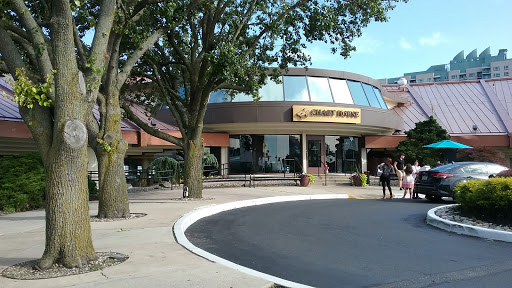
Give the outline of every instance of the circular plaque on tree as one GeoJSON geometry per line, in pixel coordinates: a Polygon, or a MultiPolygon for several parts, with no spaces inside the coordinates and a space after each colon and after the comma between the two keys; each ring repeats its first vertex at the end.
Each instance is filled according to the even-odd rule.
{"type": "Polygon", "coordinates": [[[64,139],[66,143],[70,146],[75,149],[80,147],[84,144],[86,140],[87,134],[86,128],[83,123],[78,120],[71,120],[67,121],[64,127],[64,139]]]}

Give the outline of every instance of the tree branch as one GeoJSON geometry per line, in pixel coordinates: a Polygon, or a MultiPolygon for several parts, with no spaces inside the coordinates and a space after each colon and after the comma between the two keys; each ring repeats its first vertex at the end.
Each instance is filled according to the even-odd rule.
{"type": "Polygon", "coordinates": [[[124,84],[131,71],[133,67],[142,56],[146,52],[153,47],[154,43],[157,42],[160,37],[165,33],[165,29],[159,29],[146,39],[146,40],[131,56],[126,62],[119,74],[118,78],[120,85],[124,84]]]}
{"type": "Polygon", "coordinates": [[[9,74],[10,74],[9,70],[7,66],[0,57],[0,73],[9,74]]]}
{"type": "Polygon", "coordinates": [[[253,42],[246,50],[245,56],[246,56],[255,49],[259,41],[268,31],[268,27],[273,26],[271,25],[280,21],[291,12],[296,9],[299,5],[307,2],[309,0],[298,0],[295,4],[291,6],[277,17],[274,21],[262,30],[259,34],[254,40],[253,42]]]}
{"type": "MultiPolygon", "coordinates": [[[[108,50],[107,49],[111,31],[114,21],[116,9],[116,1],[108,0],[102,0],[100,6],[100,10],[97,23],[95,27],[95,32],[92,44],[90,57],[93,67],[97,68],[101,68],[105,67],[109,55],[106,54],[108,50]]],[[[95,75],[98,73],[94,73],[91,76],[92,83],[91,87],[99,86],[98,83],[101,79],[101,75],[95,75]]]]}
{"type": "Polygon", "coordinates": [[[254,0],[251,4],[249,8],[246,12],[239,26],[233,36],[232,41],[233,45],[235,43],[237,38],[240,33],[242,28],[245,24],[253,9],[257,1],[258,0],[254,0]]]}
{"type": "Polygon", "coordinates": [[[174,50],[178,55],[180,59],[183,63],[187,70],[192,74],[192,69],[191,64],[188,60],[188,59],[185,55],[182,49],[178,47],[178,46],[175,42],[174,36],[174,32],[172,31],[171,31],[167,33],[168,42],[169,42],[174,50]]]}
{"type": "Polygon", "coordinates": [[[29,10],[26,6],[23,0],[12,0],[11,2],[13,9],[16,13],[25,29],[28,33],[35,51],[41,51],[41,54],[39,58],[39,68],[43,75],[52,75],[52,61],[51,63],[47,42],[45,41],[45,37],[40,27],[32,16],[31,12],[29,10]]]}
{"type": "MultiPolygon", "coordinates": [[[[26,107],[19,106],[19,111],[32,134],[34,139],[39,145],[37,145],[45,164],[48,163],[49,153],[53,137],[53,122],[49,108],[37,106],[35,104],[31,111],[26,107]]],[[[6,67],[12,76],[15,77],[16,69],[25,67],[22,57],[18,50],[13,40],[9,37],[9,33],[5,29],[1,21],[0,22],[0,39],[3,39],[3,43],[0,46],[0,53],[5,62],[0,68],[6,67]]]]}
{"type": "MultiPolygon", "coordinates": [[[[76,26],[76,24],[74,24],[73,27],[74,31],[73,35],[74,37],[75,47],[76,47],[80,65],[82,70],[86,69],[87,60],[86,57],[85,51],[87,51],[87,48],[82,41],[79,36],[78,30],[76,26]]],[[[73,18],[73,23],[74,23],[74,19],[73,18]]]]}
{"type": "Polygon", "coordinates": [[[26,32],[18,27],[13,25],[7,25],[9,26],[5,26],[5,29],[15,34],[16,34],[25,39],[28,41],[30,41],[30,38],[26,32]]]}
{"type": "Polygon", "coordinates": [[[161,132],[161,131],[151,127],[135,115],[131,110],[129,105],[125,103],[122,103],[122,107],[128,119],[133,122],[147,133],[151,135],[164,140],[172,143],[178,146],[183,147],[184,143],[183,144],[183,139],[161,132]]]}
{"type": "Polygon", "coordinates": [[[244,91],[250,91],[250,89],[246,87],[242,86],[233,85],[227,84],[224,83],[217,86],[216,89],[226,89],[239,91],[243,92],[244,91]]]}
{"type": "Polygon", "coordinates": [[[38,60],[35,52],[33,49],[32,45],[25,38],[21,37],[17,34],[10,32],[11,40],[12,38],[15,43],[17,43],[22,46],[25,51],[27,53],[30,63],[35,67],[39,66],[38,65],[38,60]]]}

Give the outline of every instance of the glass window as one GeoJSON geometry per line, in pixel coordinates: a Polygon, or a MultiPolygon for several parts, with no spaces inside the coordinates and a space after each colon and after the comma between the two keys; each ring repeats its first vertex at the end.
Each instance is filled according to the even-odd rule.
{"type": "Polygon", "coordinates": [[[347,81],[353,100],[354,100],[354,104],[360,105],[369,106],[369,104],[368,99],[367,99],[362,86],[360,82],[351,81],[347,81]]]}
{"type": "Polygon", "coordinates": [[[300,162],[302,158],[301,151],[300,135],[240,135],[238,136],[230,136],[229,159],[229,169],[231,174],[256,173],[288,173],[301,172],[300,162]]]}
{"type": "MultiPolygon", "coordinates": [[[[489,175],[489,173],[486,165],[482,164],[476,164],[474,165],[470,165],[468,171],[470,174],[483,175],[489,175]]],[[[466,172],[466,169],[465,170],[466,172]]]]}
{"type": "Polygon", "coordinates": [[[308,83],[311,99],[311,101],[316,102],[333,102],[333,98],[332,98],[328,80],[327,78],[313,77],[307,77],[308,83]]]}
{"type": "Polygon", "coordinates": [[[372,86],[365,83],[361,83],[363,87],[363,88],[371,107],[374,107],[381,108],[380,104],[375,94],[372,86]]]}
{"type": "Polygon", "coordinates": [[[208,103],[216,103],[231,102],[229,96],[225,94],[223,90],[218,90],[216,91],[211,93],[209,99],[208,103]]]}
{"type": "Polygon", "coordinates": [[[379,89],[375,87],[373,87],[374,92],[380,104],[381,108],[385,109],[389,109],[388,108],[383,98],[379,89]]]}
{"type": "Polygon", "coordinates": [[[457,79],[457,75],[451,75],[451,79],[457,79]]]}
{"type": "Polygon", "coordinates": [[[325,146],[326,156],[325,161],[328,167],[330,173],[343,173],[343,144],[344,138],[341,136],[325,136],[325,146]]]}
{"type": "Polygon", "coordinates": [[[509,76],[509,72],[504,72],[504,76],[509,76]]]}
{"type": "Polygon", "coordinates": [[[507,65],[505,65],[504,68],[504,70],[509,70],[509,66],[507,65]]]}
{"type": "Polygon", "coordinates": [[[495,66],[494,68],[493,66],[493,71],[500,71],[500,67],[499,66],[495,66]]]}
{"type": "Polygon", "coordinates": [[[343,171],[341,172],[348,173],[358,171],[362,171],[358,165],[357,159],[359,159],[359,151],[358,138],[349,137],[343,139],[342,150],[343,148],[343,171]]]}
{"type": "Polygon", "coordinates": [[[469,73],[469,77],[475,77],[475,73],[469,73]]]}
{"type": "Polygon", "coordinates": [[[333,98],[335,103],[351,104],[355,104],[350,93],[346,80],[336,79],[329,79],[330,86],[332,91],[333,98]]]}
{"type": "Polygon", "coordinates": [[[253,97],[250,95],[249,95],[242,93],[237,93],[233,99],[232,102],[251,102],[253,101],[253,97]]]}
{"type": "Polygon", "coordinates": [[[310,101],[306,81],[306,76],[283,76],[284,87],[284,91],[285,101],[310,101]]]}
{"type": "Polygon", "coordinates": [[[259,94],[261,98],[260,101],[284,101],[283,88],[283,84],[281,83],[278,84],[273,81],[269,79],[268,79],[266,84],[259,90],[259,94]]]}
{"type": "Polygon", "coordinates": [[[501,73],[494,73],[494,77],[501,77],[500,74],[501,73]]]}

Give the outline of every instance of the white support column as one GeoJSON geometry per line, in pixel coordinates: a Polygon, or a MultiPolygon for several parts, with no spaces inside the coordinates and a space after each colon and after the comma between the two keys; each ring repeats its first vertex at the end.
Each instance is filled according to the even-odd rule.
{"type": "Polygon", "coordinates": [[[367,171],[367,149],[363,147],[361,150],[361,160],[362,172],[367,171]]]}
{"type": "MultiPolygon", "coordinates": [[[[229,155],[228,151],[229,147],[221,147],[221,156],[220,163],[221,167],[226,168],[228,168],[228,164],[229,160],[228,159],[229,155]],[[227,165],[224,165],[225,164],[227,165]]],[[[228,170],[223,170],[222,173],[223,175],[221,176],[226,177],[228,176],[228,170]]]]}
{"type": "Polygon", "coordinates": [[[303,173],[307,173],[307,146],[306,133],[302,133],[301,137],[302,149],[302,161],[303,173]]]}

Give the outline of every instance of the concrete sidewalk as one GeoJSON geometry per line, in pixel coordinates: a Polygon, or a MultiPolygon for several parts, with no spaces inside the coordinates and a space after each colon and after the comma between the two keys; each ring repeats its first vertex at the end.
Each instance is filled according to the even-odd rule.
{"type": "MultiPolygon", "coordinates": [[[[91,222],[94,247],[97,252],[112,251],[128,254],[130,258],[124,263],[95,272],[58,278],[39,280],[16,280],[0,277],[0,288],[19,287],[142,287],[269,287],[272,283],[209,261],[190,252],[175,242],[171,227],[182,215],[196,208],[203,206],[264,197],[317,194],[347,194],[355,198],[381,198],[383,188],[376,186],[365,187],[341,186],[323,186],[316,184],[308,187],[280,186],[249,188],[244,187],[230,188],[211,188],[203,190],[203,200],[181,200],[181,190],[155,189],[142,192],[129,193],[131,213],[146,213],[147,216],[135,219],[109,222],[91,222]]],[[[5,215],[0,217],[0,270],[17,263],[40,258],[44,250],[45,233],[44,210],[5,215]]],[[[90,202],[91,215],[97,215],[97,202],[90,202]]],[[[396,197],[402,195],[396,187],[396,197]]]]}

